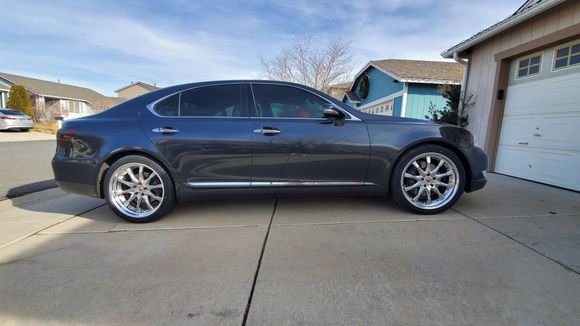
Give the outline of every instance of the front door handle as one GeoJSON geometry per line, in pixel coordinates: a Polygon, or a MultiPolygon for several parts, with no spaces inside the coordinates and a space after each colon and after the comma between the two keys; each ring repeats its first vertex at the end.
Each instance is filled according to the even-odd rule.
{"type": "Polygon", "coordinates": [[[271,136],[279,134],[281,132],[279,129],[268,127],[262,127],[264,128],[252,130],[254,133],[258,133],[263,135],[266,136],[271,136]]]}
{"type": "Polygon", "coordinates": [[[167,127],[164,127],[160,128],[155,128],[151,130],[156,133],[167,134],[174,134],[179,132],[179,130],[173,128],[167,127]]]}

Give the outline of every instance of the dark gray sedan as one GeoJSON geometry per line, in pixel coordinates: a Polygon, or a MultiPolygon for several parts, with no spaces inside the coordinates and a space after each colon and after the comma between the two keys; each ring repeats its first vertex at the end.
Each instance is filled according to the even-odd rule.
{"type": "Polygon", "coordinates": [[[481,189],[486,183],[487,155],[474,145],[471,133],[462,128],[420,120],[364,114],[316,90],[293,83],[265,81],[222,81],[190,84],[169,87],[135,98],[97,115],[66,121],[57,134],[57,149],[52,164],[57,183],[65,191],[104,198],[116,215],[133,222],[147,222],[155,220],[170,212],[177,202],[211,196],[218,196],[223,199],[244,194],[326,193],[380,195],[390,194],[400,204],[411,211],[422,214],[435,214],[450,208],[463,193],[481,189]]]}

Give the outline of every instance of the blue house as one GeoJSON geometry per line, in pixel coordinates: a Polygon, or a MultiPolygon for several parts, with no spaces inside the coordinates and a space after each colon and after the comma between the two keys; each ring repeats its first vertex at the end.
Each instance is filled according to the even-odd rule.
{"type": "Polygon", "coordinates": [[[345,94],[342,101],[347,104],[366,113],[422,119],[427,115],[431,104],[439,108],[445,107],[445,101],[437,87],[442,84],[449,84],[460,85],[463,72],[463,65],[452,62],[445,62],[389,59],[385,60],[370,61],[356,76],[352,86],[345,94]]]}

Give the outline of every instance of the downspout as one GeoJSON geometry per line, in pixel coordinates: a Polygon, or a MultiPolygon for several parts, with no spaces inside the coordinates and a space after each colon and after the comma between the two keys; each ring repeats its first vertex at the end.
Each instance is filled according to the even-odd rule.
{"type": "Polygon", "coordinates": [[[468,78],[469,62],[466,60],[460,58],[458,52],[454,52],[453,54],[453,58],[456,62],[461,64],[464,66],[461,84],[460,94],[459,105],[462,106],[464,102],[465,93],[467,78],[468,78]]]}

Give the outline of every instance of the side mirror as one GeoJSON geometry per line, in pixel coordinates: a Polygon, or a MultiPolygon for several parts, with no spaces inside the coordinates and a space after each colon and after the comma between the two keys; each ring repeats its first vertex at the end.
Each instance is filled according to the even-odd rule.
{"type": "Polygon", "coordinates": [[[340,120],[344,118],[345,116],[345,114],[341,111],[337,109],[333,106],[332,105],[328,105],[324,107],[323,111],[324,117],[329,119],[336,120],[340,120]]]}

